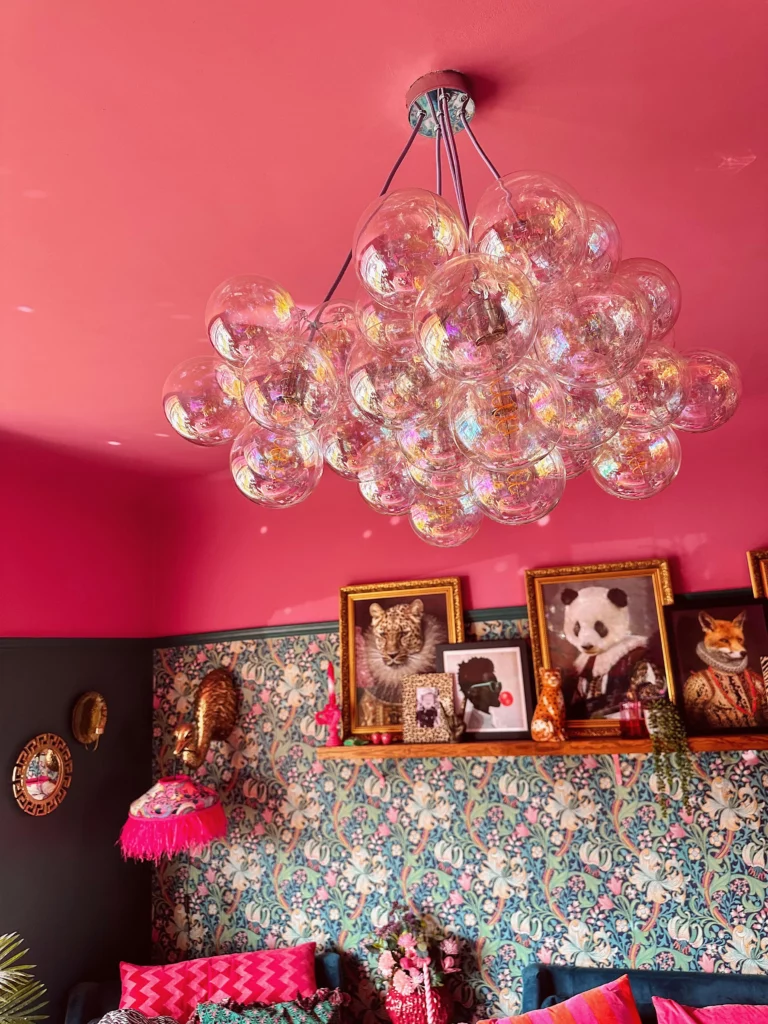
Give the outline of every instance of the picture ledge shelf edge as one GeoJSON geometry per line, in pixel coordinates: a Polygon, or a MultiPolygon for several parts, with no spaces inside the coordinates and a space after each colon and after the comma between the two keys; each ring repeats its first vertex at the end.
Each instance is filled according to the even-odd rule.
{"type": "MultiPolygon", "coordinates": [[[[652,752],[651,739],[624,739],[620,737],[592,737],[558,743],[539,743],[531,740],[445,743],[430,743],[354,746],[320,747],[316,749],[318,760],[366,760],[483,757],[555,756],[601,754],[642,754],[652,752]]],[[[706,752],[760,750],[768,750],[768,734],[734,733],[689,738],[689,746],[693,752],[706,752]]]]}

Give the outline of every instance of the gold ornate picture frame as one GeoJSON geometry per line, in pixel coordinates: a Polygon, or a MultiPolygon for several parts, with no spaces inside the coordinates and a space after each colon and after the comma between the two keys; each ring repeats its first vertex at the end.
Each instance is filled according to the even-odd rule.
{"type": "Polygon", "coordinates": [[[384,732],[398,735],[402,733],[402,681],[409,675],[436,672],[438,644],[464,641],[464,628],[460,581],[456,576],[432,579],[346,586],[340,590],[341,701],[344,737],[384,732]]]}
{"type": "Polygon", "coordinates": [[[526,588],[534,672],[537,681],[540,669],[559,668],[563,674],[568,733],[574,737],[619,735],[618,705],[647,686],[665,687],[671,699],[675,699],[674,677],[663,608],[674,601],[668,561],[659,559],[526,570],[526,588]]]}
{"type": "Polygon", "coordinates": [[[768,598],[768,549],[759,549],[746,552],[752,588],[754,597],[760,599],[764,599],[768,598]]]}

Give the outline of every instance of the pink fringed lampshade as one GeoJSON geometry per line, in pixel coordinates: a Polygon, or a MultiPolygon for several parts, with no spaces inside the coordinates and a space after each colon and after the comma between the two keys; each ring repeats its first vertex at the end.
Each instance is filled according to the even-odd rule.
{"type": "Polygon", "coordinates": [[[185,775],[161,778],[143,795],[131,804],[128,818],[121,832],[120,843],[124,858],[158,861],[187,850],[196,851],[218,838],[225,837],[227,830],[227,821],[219,798],[214,790],[185,775]]]}

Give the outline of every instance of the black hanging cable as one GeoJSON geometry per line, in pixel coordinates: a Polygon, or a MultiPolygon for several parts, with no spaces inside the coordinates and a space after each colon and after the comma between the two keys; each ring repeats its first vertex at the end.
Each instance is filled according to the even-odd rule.
{"type": "MultiPolygon", "coordinates": [[[[419,116],[409,138],[387,177],[378,195],[383,196],[388,190],[400,166],[407,155],[419,131],[426,114],[425,110],[420,110],[419,116]]],[[[343,278],[352,260],[353,251],[350,250],[337,276],[325,296],[323,302],[330,301],[343,278]]]]}

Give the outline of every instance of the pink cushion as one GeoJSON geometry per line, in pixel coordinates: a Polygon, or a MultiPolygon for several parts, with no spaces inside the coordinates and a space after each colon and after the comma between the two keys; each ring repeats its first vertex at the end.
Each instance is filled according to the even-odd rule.
{"type": "Polygon", "coordinates": [[[653,997],[653,1003],[658,1019],[658,1024],[766,1024],[768,1020],[768,1006],[724,1005],[705,1008],[693,1008],[682,1005],[672,1000],[653,997]]]}
{"type": "Polygon", "coordinates": [[[135,1009],[149,1017],[166,1015],[184,1023],[200,1002],[234,1000],[240,1003],[262,1002],[272,1004],[314,994],[316,990],[315,969],[315,943],[306,943],[298,947],[221,955],[162,966],[148,967],[120,962],[122,989],[120,1009],[135,1009]]]}
{"type": "Polygon", "coordinates": [[[624,975],[618,979],[603,986],[577,995],[550,1008],[535,1010],[521,1016],[497,1019],[496,1024],[641,1024],[628,977],[624,975]]]}

